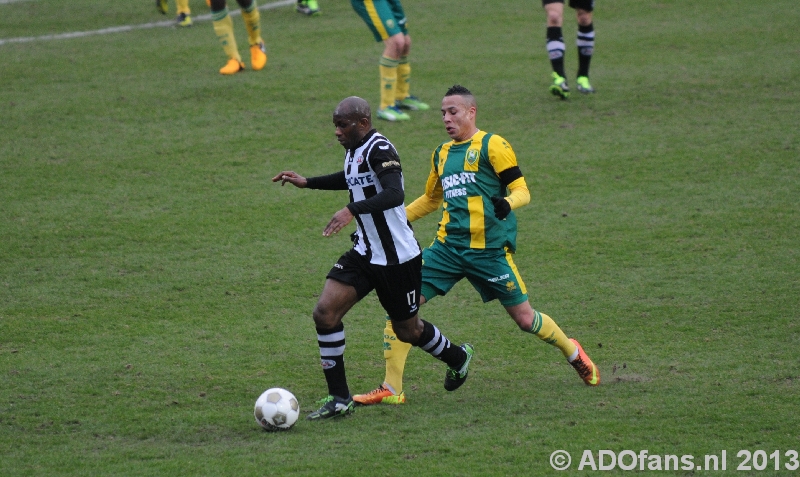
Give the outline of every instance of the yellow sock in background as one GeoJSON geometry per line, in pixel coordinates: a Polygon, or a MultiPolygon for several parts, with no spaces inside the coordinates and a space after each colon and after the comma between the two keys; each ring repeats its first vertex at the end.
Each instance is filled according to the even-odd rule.
{"type": "Polygon", "coordinates": [[[547,315],[534,310],[534,316],[533,325],[530,332],[536,335],[543,341],[559,348],[567,359],[571,358],[577,349],[574,343],[569,340],[565,334],[555,322],[547,315]]]}
{"type": "Polygon", "coordinates": [[[246,9],[241,10],[242,17],[244,21],[248,36],[249,45],[255,45],[263,42],[260,33],[260,16],[256,1],[253,0],[251,6],[246,9]]]}
{"type": "Polygon", "coordinates": [[[403,378],[404,368],[409,351],[413,345],[398,340],[393,330],[391,321],[387,318],[384,333],[384,356],[386,363],[385,386],[395,394],[400,394],[403,390],[403,378]]]}
{"type": "Polygon", "coordinates": [[[381,86],[380,103],[380,109],[395,105],[398,68],[398,60],[393,59],[382,56],[379,63],[380,81],[381,86]]]}
{"type": "Polygon", "coordinates": [[[404,99],[410,95],[410,84],[411,68],[406,55],[400,58],[397,68],[397,78],[395,98],[396,100],[400,100],[404,99]]]}
{"type": "Polygon", "coordinates": [[[241,57],[238,50],[233,30],[233,23],[231,18],[228,14],[227,8],[220,12],[216,12],[212,13],[212,20],[214,30],[219,40],[226,55],[230,58],[241,62],[241,57]]]}
{"type": "Polygon", "coordinates": [[[189,6],[189,0],[176,0],[177,14],[179,15],[182,13],[186,13],[184,14],[190,15],[191,12],[189,6]]]}

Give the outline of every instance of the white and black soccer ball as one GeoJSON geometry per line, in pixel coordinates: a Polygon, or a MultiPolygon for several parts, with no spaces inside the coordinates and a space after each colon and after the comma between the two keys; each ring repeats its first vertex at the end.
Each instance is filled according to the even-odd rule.
{"type": "Polygon", "coordinates": [[[270,388],[262,393],[257,400],[255,404],[254,415],[256,421],[265,429],[269,431],[288,430],[295,424],[298,419],[300,410],[299,403],[295,396],[287,390],[282,388],[270,388]]]}

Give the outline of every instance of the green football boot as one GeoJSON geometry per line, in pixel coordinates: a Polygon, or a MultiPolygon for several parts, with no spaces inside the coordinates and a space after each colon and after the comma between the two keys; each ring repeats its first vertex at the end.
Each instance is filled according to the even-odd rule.
{"type": "Polygon", "coordinates": [[[327,397],[322,399],[316,403],[322,407],[307,416],[306,420],[320,420],[345,416],[354,412],[355,406],[353,399],[350,397],[343,399],[329,394],[327,397]]]}
{"type": "Polygon", "coordinates": [[[569,88],[567,84],[566,79],[562,77],[553,71],[552,76],[554,80],[552,85],[550,87],[550,91],[553,95],[557,96],[563,100],[566,100],[569,96],[569,88]]]}
{"type": "Polygon", "coordinates": [[[588,77],[584,76],[579,76],[576,80],[577,86],[577,90],[581,93],[586,94],[590,94],[595,92],[590,83],[588,77]]]}
{"type": "Polygon", "coordinates": [[[466,343],[460,346],[465,351],[467,356],[466,360],[460,369],[456,370],[448,366],[446,372],[444,386],[447,391],[453,391],[457,389],[466,381],[468,374],[468,368],[471,360],[474,354],[474,348],[470,343],[466,343]]]}
{"type": "Polygon", "coordinates": [[[430,106],[422,101],[415,96],[411,95],[401,100],[397,100],[395,106],[401,109],[416,111],[429,110],[430,106]]]}

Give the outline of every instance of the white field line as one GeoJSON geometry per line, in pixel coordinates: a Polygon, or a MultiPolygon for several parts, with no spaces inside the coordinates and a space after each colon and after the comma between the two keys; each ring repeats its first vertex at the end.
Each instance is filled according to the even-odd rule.
{"type": "Polygon", "coordinates": [[[33,1],[31,0],[0,0],[0,5],[15,3],[26,1],[33,1]]]}
{"type": "MultiPolygon", "coordinates": [[[[52,40],[59,40],[85,37],[95,35],[102,35],[111,34],[143,29],[149,29],[163,27],[171,27],[175,25],[175,20],[164,21],[134,25],[127,25],[96,30],[79,32],[74,32],[28,37],[23,37],[0,39],[0,45],[11,43],[22,43],[52,40]]],[[[270,10],[285,6],[294,5],[297,0],[281,0],[276,2],[259,6],[258,10],[270,10]]],[[[211,20],[211,14],[206,14],[192,17],[193,21],[206,21],[211,20]]],[[[240,15],[240,10],[229,11],[229,15],[240,15]]],[[[25,1],[23,0],[0,0],[0,2],[25,1]]]]}

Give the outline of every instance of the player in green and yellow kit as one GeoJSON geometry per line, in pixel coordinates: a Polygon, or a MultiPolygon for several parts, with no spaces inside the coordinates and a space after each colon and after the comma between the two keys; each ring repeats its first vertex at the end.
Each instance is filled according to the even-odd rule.
{"type": "Polygon", "coordinates": [[[383,41],[384,49],[379,62],[380,86],[380,106],[376,113],[377,118],[389,121],[402,121],[409,120],[410,116],[402,110],[430,110],[429,105],[410,93],[411,66],[409,60],[411,45],[411,38],[407,29],[406,18],[400,0],[351,0],[352,7],[370,29],[376,41],[383,41]]]}
{"type": "MultiPolygon", "coordinates": [[[[210,4],[213,28],[228,59],[227,63],[219,70],[220,74],[227,75],[232,75],[244,70],[245,66],[239,53],[233,29],[233,22],[229,14],[227,6],[227,0],[211,0],[210,4]]],[[[262,70],[267,62],[265,43],[261,35],[260,15],[256,0],[235,0],[241,8],[241,14],[247,31],[250,48],[251,66],[254,71],[262,70]]]]}
{"type": "MultiPolygon", "coordinates": [[[[176,6],[177,16],[174,24],[179,27],[188,27],[192,26],[191,11],[189,5],[189,0],[176,0],[176,6]]],[[[167,0],[156,0],[156,7],[160,13],[166,15],[169,9],[167,0]]]]}
{"type": "MultiPolygon", "coordinates": [[[[549,316],[533,309],[529,303],[526,287],[511,257],[516,248],[517,223],[513,210],[530,203],[530,194],[511,145],[500,136],[476,128],[477,107],[474,96],[463,86],[456,85],[448,90],[442,102],[442,114],[446,130],[452,140],[439,146],[432,154],[431,167],[424,194],[406,207],[407,218],[412,221],[443,208],[436,239],[423,252],[421,303],[448,292],[461,279],[466,278],[486,302],[498,299],[519,328],[560,349],[587,385],[597,386],[600,381],[599,371],[576,340],[570,339],[549,316]]],[[[371,393],[353,396],[356,402],[362,404],[400,404],[406,401],[401,384],[405,361],[410,347],[395,339],[388,323],[384,333],[384,351],[387,362],[385,382],[371,393]]]]}

